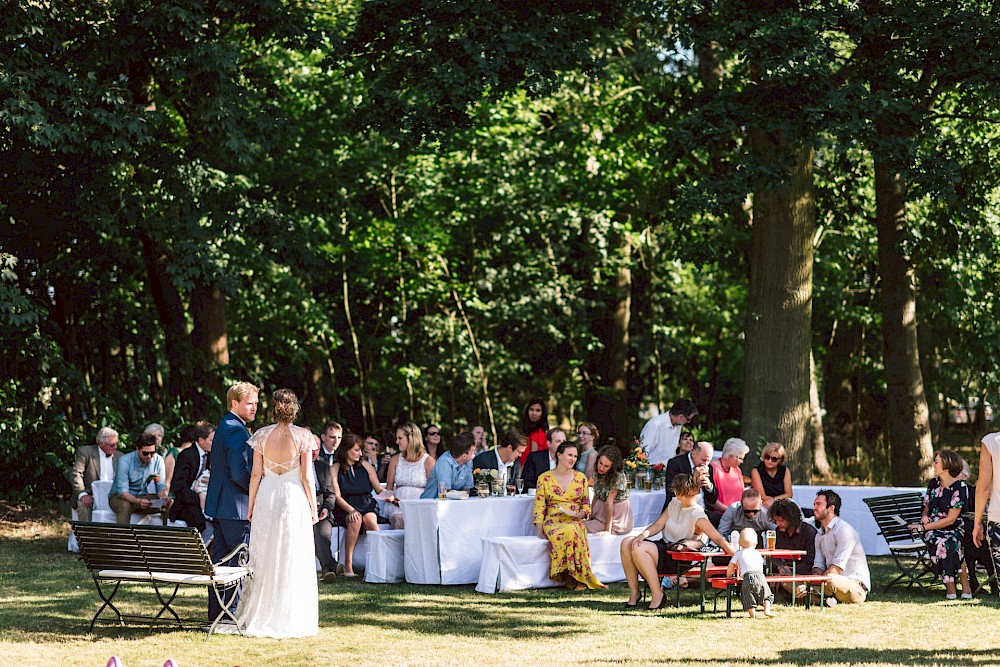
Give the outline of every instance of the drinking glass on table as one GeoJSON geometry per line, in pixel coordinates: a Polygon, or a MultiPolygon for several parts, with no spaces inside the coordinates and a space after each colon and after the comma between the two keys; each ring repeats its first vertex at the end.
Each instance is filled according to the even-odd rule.
{"type": "Polygon", "coordinates": [[[774,550],[776,546],[776,530],[768,530],[765,532],[766,546],[768,550],[774,550]]]}
{"type": "Polygon", "coordinates": [[[443,481],[438,483],[438,499],[446,499],[446,495],[448,490],[448,485],[443,481]]]}
{"type": "Polygon", "coordinates": [[[522,494],[524,489],[524,480],[521,478],[517,478],[515,481],[516,488],[518,494],[522,494]]]}

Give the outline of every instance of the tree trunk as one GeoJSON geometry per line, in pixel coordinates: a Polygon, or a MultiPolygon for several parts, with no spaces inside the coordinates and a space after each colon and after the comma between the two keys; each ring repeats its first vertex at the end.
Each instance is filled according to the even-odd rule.
{"type": "Polygon", "coordinates": [[[780,442],[785,446],[789,466],[796,481],[809,479],[813,461],[807,439],[810,409],[811,308],[813,265],[813,236],[816,216],[812,188],[812,148],[791,145],[777,133],[766,133],[753,129],[749,132],[750,144],[762,165],[784,170],[782,181],[759,184],[755,191],[750,243],[750,277],[746,331],[746,350],[742,434],[753,452],[760,438],[780,442]]]}
{"type": "Polygon", "coordinates": [[[826,452],[825,441],[822,418],[822,409],[819,398],[819,388],[814,355],[810,352],[810,428],[814,453],[814,469],[817,475],[828,479],[832,474],[826,452]]]}
{"type": "MultiPolygon", "coordinates": [[[[193,392],[191,367],[192,369],[193,348],[186,330],[187,325],[180,294],[171,281],[167,271],[168,259],[151,236],[143,232],[139,236],[141,243],[143,259],[147,270],[147,283],[165,335],[165,350],[169,367],[169,376],[167,388],[167,400],[171,403],[179,398],[183,404],[188,397],[187,392],[193,392]]],[[[151,354],[152,363],[148,372],[156,379],[158,372],[155,354],[151,354]]]]}
{"type": "Polygon", "coordinates": [[[608,343],[609,349],[609,365],[607,379],[610,387],[611,409],[611,432],[630,440],[627,398],[627,384],[628,354],[630,341],[629,330],[631,311],[631,291],[632,287],[630,261],[632,248],[626,239],[622,247],[623,262],[617,274],[615,290],[616,300],[611,322],[611,329],[608,343]]]}
{"type": "Polygon", "coordinates": [[[914,270],[902,245],[905,223],[905,184],[900,171],[883,161],[875,160],[876,218],[878,233],[878,252],[882,299],[884,362],[888,399],[889,440],[892,483],[897,486],[921,484],[930,473],[933,455],[928,410],[924,389],[918,346],[914,270]]]}

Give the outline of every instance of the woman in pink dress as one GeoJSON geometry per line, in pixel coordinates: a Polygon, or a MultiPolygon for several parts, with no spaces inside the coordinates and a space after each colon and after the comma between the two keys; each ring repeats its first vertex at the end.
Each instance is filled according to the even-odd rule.
{"type": "Polygon", "coordinates": [[[740,501],[745,487],[743,474],[740,466],[750,449],[745,441],[739,438],[730,438],[724,444],[721,457],[710,462],[714,469],[714,474],[718,495],[718,503],[722,506],[720,511],[724,512],[726,508],[734,502],[740,501]]]}

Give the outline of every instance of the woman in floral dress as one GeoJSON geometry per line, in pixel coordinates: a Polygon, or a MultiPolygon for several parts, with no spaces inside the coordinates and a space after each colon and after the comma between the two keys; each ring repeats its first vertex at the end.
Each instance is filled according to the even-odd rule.
{"type": "Polygon", "coordinates": [[[597,457],[594,479],[594,496],[592,508],[592,518],[584,523],[589,533],[622,535],[631,532],[634,527],[634,520],[630,504],[628,484],[623,469],[624,462],[620,452],[616,446],[610,445],[601,449],[597,457]]]}
{"type": "Polygon", "coordinates": [[[962,586],[962,599],[970,599],[972,595],[967,572],[962,566],[964,558],[963,547],[965,529],[961,514],[969,504],[969,493],[967,484],[959,478],[963,468],[963,462],[960,456],[949,450],[941,450],[935,454],[933,469],[935,477],[929,485],[924,501],[925,508],[920,523],[911,525],[910,529],[922,533],[937,574],[946,586],[946,599],[956,599],[956,577],[960,578],[962,586]]]}
{"type": "Polygon", "coordinates": [[[584,522],[590,515],[589,491],[585,474],[574,469],[578,456],[578,446],[571,442],[564,442],[558,448],[556,454],[556,468],[539,475],[534,505],[533,522],[550,542],[550,578],[562,582],[571,590],[606,588],[592,572],[587,534],[584,522]]]}

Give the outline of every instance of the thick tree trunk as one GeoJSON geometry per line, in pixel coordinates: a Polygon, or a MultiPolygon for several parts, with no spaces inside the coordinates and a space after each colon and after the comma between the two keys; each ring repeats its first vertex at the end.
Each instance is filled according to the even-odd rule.
{"type": "Polygon", "coordinates": [[[223,395],[223,382],[216,368],[229,365],[226,305],[225,297],[218,289],[204,285],[197,285],[191,292],[190,299],[193,322],[191,337],[192,345],[198,353],[194,370],[194,389],[192,396],[196,415],[205,414],[212,404],[210,397],[218,397],[223,395]]]}
{"type": "Polygon", "coordinates": [[[824,434],[828,453],[834,458],[841,461],[857,457],[860,436],[859,431],[860,394],[858,390],[858,375],[853,360],[861,357],[862,325],[850,322],[840,322],[831,336],[824,372],[824,396],[827,413],[824,434]]]}
{"type": "Polygon", "coordinates": [[[892,165],[876,160],[875,165],[876,199],[876,215],[883,324],[884,364],[888,397],[891,480],[894,485],[920,485],[930,473],[933,455],[928,410],[924,389],[918,346],[914,270],[902,245],[905,223],[905,185],[902,175],[892,165]]]}
{"type": "Polygon", "coordinates": [[[810,370],[813,260],[813,236],[816,216],[812,188],[812,148],[791,145],[779,135],[752,130],[750,134],[751,145],[762,164],[785,170],[781,183],[762,183],[755,192],[750,247],[750,278],[746,332],[746,352],[742,422],[742,436],[755,452],[758,439],[781,442],[785,446],[789,466],[796,481],[809,480],[813,461],[807,437],[810,414],[810,370]]]}
{"type": "Polygon", "coordinates": [[[622,249],[623,261],[616,278],[616,301],[611,323],[611,329],[609,341],[609,372],[607,377],[611,392],[611,432],[619,434],[626,439],[630,439],[627,398],[627,378],[629,343],[629,328],[631,313],[631,291],[632,285],[629,261],[631,256],[631,246],[626,240],[622,249]]]}
{"type": "MultiPolygon", "coordinates": [[[[192,374],[193,347],[187,334],[187,325],[180,292],[174,287],[167,272],[168,259],[151,237],[145,233],[140,233],[143,260],[147,270],[147,283],[165,335],[165,350],[169,368],[169,375],[166,401],[172,403],[179,398],[183,404],[189,399],[188,392],[193,393],[192,374]]],[[[158,373],[155,355],[151,355],[154,361],[149,370],[152,376],[156,377],[158,373]]]]}

